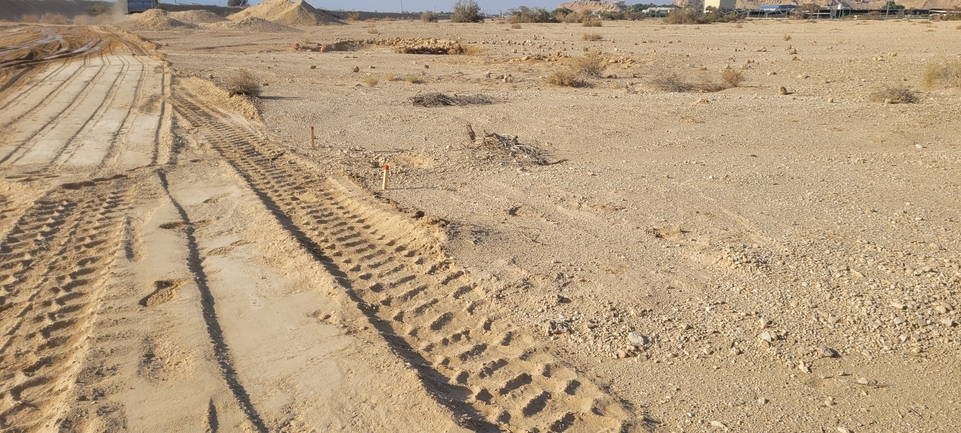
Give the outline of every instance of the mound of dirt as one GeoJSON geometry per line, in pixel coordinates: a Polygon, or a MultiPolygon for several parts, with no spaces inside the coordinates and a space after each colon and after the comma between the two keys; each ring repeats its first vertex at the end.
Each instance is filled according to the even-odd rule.
{"type": "Polygon", "coordinates": [[[209,29],[237,30],[250,31],[265,33],[276,33],[301,32],[301,30],[260,18],[252,17],[248,17],[237,21],[227,21],[210,24],[206,26],[209,29]]]}
{"type": "Polygon", "coordinates": [[[250,17],[261,18],[273,22],[289,26],[308,26],[338,24],[344,24],[328,12],[314,8],[302,0],[293,1],[283,0],[267,0],[259,4],[228,16],[229,20],[238,21],[250,17]]]}
{"type": "Polygon", "coordinates": [[[184,29],[194,28],[194,25],[180,21],[169,16],[168,12],[160,9],[152,9],[142,13],[131,15],[117,25],[127,31],[159,31],[175,29],[177,28],[184,29]]]}
{"type": "Polygon", "coordinates": [[[210,11],[204,10],[189,10],[185,11],[173,12],[169,13],[169,17],[180,21],[194,23],[214,23],[226,21],[226,18],[210,11]]]}

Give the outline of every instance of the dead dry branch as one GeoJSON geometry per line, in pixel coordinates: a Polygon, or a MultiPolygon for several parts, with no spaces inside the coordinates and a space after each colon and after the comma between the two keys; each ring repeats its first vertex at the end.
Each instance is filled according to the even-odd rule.
{"type": "Polygon", "coordinates": [[[537,165],[550,165],[558,162],[550,162],[546,151],[535,146],[520,143],[517,136],[502,134],[484,132],[483,137],[477,137],[470,123],[467,123],[467,130],[468,136],[473,144],[482,146],[496,153],[507,155],[519,162],[537,165]]]}
{"type": "Polygon", "coordinates": [[[430,92],[432,93],[419,94],[411,98],[413,105],[427,107],[450,106],[479,105],[491,104],[493,100],[483,95],[448,95],[437,92],[430,92]]]}

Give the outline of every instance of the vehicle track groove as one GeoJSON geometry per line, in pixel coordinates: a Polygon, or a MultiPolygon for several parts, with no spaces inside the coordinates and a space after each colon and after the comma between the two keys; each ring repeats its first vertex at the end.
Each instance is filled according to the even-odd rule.
{"type": "Polygon", "coordinates": [[[124,214],[132,199],[132,182],[121,176],[62,185],[51,191],[24,213],[0,245],[0,280],[3,284],[0,299],[0,330],[3,340],[0,350],[0,377],[10,388],[0,391],[0,428],[15,431],[49,430],[62,401],[73,384],[79,359],[87,348],[85,341],[91,329],[109,271],[119,247],[124,214]]]}
{"type": "Polygon", "coordinates": [[[416,367],[427,390],[465,424],[481,430],[503,428],[539,431],[619,431],[632,429],[630,415],[622,404],[545,348],[509,322],[491,314],[486,291],[447,258],[431,229],[416,223],[404,215],[369,202],[346,182],[321,176],[296,161],[282,159],[283,152],[243,119],[202,102],[198,97],[178,88],[173,102],[176,112],[206,136],[210,145],[230,163],[285,229],[325,266],[397,354],[416,367]],[[575,392],[566,393],[572,379],[580,383],[575,392]]]}

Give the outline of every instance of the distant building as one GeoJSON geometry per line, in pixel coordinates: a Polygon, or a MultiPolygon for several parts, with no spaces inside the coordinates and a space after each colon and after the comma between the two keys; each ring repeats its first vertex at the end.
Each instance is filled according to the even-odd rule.
{"type": "Polygon", "coordinates": [[[718,10],[734,10],[736,6],[736,0],[704,0],[704,11],[707,12],[708,8],[712,7],[718,10]]]}

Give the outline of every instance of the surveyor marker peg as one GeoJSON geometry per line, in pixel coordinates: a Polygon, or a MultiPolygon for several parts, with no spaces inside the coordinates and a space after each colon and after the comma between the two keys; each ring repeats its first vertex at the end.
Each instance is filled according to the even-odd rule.
{"type": "Polygon", "coordinates": [[[315,130],[314,126],[311,126],[311,143],[312,147],[316,147],[315,140],[315,130]]]}
{"type": "Polygon", "coordinates": [[[382,190],[386,190],[388,186],[388,178],[389,166],[385,164],[383,167],[383,171],[382,190]]]}

